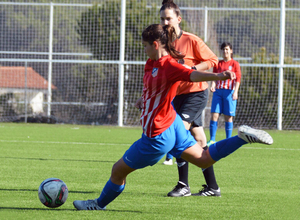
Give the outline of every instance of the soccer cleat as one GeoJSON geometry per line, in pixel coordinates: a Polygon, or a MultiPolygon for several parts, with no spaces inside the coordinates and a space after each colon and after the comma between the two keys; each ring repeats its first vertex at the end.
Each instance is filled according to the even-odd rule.
{"type": "Polygon", "coordinates": [[[266,132],[262,130],[254,129],[248,126],[244,125],[243,125],[239,127],[238,132],[238,137],[249,143],[260,143],[269,145],[273,144],[273,138],[266,132]]]}
{"type": "Polygon", "coordinates": [[[167,194],[167,196],[172,197],[176,197],[191,196],[190,188],[187,186],[179,182],[178,183],[174,188],[174,189],[167,194]]]}
{"type": "Polygon", "coordinates": [[[197,193],[191,195],[196,196],[214,196],[221,197],[220,188],[217,189],[217,190],[210,188],[206,185],[202,185],[203,187],[204,188],[197,193]]]}
{"type": "Polygon", "coordinates": [[[173,160],[171,159],[167,160],[166,160],[162,163],[165,165],[173,165],[173,160]]]}
{"type": "Polygon", "coordinates": [[[77,200],[73,201],[73,206],[78,210],[105,210],[106,208],[107,207],[102,208],[98,205],[97,200],[97,199],[93,200],[77,200]]]}
{"type": "Polygon", "coordinates": [[[208,142],[207,143],[207,147],[208,147],[215,143],[215,141],[211,140],[208,142]]]}

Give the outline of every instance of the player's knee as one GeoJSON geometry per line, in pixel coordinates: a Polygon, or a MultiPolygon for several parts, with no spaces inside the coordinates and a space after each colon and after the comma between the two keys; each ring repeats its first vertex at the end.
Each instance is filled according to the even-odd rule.
{"type": "Polygon", "coordinates": [[[125,180],[126,176],[124,176],[122,171],[121,171],[119,162],[117,162],[113,165],[111,173],[111,178],[113,182],[118,182],[120,181],[125,180]]]}
{"type": "Polygon", "coordinates": [[[201,168],[205,168],[204,169],[209,167],[215,163],[215,162],[211,157],[209,154],[209,151],[207,150],[206,149],[203,153],[201,159],[200,157],[201,163],[200,162],[201,168]]]}
{"type": "Polygon", "coordinates": [[[197,140],[197,142],[203,149],[206,145],[206,140],[205,142],[202,138],[201,140],[197,140]]]}
{"type": "Polygon", "coordinates": [[[205,135],[197,134],[195,134],[194,137],[198,144],[203,148],[206,146],[206,142],[207,142],[205,135]]]}

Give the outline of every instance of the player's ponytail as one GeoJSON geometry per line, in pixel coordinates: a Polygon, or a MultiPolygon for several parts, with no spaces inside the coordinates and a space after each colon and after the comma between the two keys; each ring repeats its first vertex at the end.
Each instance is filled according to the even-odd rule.
{"type": "Polygon", "coordinates": [[[145,29],[142,34],[142,39],[152,45],[154,41],[159,41],[164,48],[172,57],[176,59],[180,59],[184,58],[185,55],[183,55],[175,49],[172,43],[176,38],[176,34],[175,29],[173,26],[169,25],[163,26],[159,24],[152,24],[145,29]]]}
{"type": "Polygon", "coordinates": [[[174,27],[170,25],[167,25],[163,27],[164,31],[166,35],[165,49],[166,49],[171,56],[176,59],[180,59],[184,58],[185,55],[183,55],[178,51],[175,48],[172,43],[177,37],[176,32],[174,27]]]}

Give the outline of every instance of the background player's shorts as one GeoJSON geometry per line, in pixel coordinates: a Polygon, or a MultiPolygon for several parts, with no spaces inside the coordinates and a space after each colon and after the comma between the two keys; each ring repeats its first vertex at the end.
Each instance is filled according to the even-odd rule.
{"type": "Polygon", "coordinates": [[[165,131],[159,135],[152,138],[150,138],[143,134],[141,138],[134,143],[125,153],[123,157],[124,162],[130,167],[134,169],[138,169],[143,168],[147,166],[152,166],[162,159],[166,153],[170,152],[174,157],[179,158],[184,150],[196,144],[196,142],[194,138],[189,131],[186,130],[182,121],[180,117],[177,115],[172,125],[165,131]]]}
{"type": "Polygon", "coordinates": [[[211,113],[218,113],[230,116],[235,116],[236,110],[236,106],[237,100],[233,100],[232,97],[234,90],[222,89],[216,89],[216,90],[213,94],[211,109],[211,113]]]}
{"type": "Polygon", "coordinates": [[[208,89],[206,89],[206,90],[198,92],[194,92],[192,93],[179,95],[175,97],[173,101],[173,105],[177,113],[182,119],[182,120],[192,124],[193,127],[196,127],[203,126],[202,117],[202,113],[205,108],[207,104],[208,98],[208,89]]]}

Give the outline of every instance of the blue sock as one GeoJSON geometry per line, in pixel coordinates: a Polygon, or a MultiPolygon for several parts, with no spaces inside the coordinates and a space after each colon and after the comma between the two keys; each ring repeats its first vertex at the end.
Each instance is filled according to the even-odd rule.
{"type": "Polygon", "coordinates": [[[212,121],[211,119],[210,124],[210,140],[215,141],[217,129],[218,129],[218,121],[212,121]]]}
{"type": "Polygon", "coordinates": [[[110,178],[104,187],[99,198],[97,200],[98,205],[102,208],[106,207],[107,203],[108,204],[112,201],[124,190],[125,186],[125,184],[123,185],[119,185],[112,183],[110,178]]]}
{"type": "Polygon", "coordinates": [[[226,138],[228,138],[232,136],[233,122],[225,122],[225,128],[226,138]]]}
{"type": "Polygon", "coordinates": [[[211,145],[208,150],[209,150],[210,156],[211,156],[213,160],[217,161],[227,156],[239,148],[243,145],[247,143],[247,142],[237,136],[235,136],[233,137],[219,141],[211,145]]]}

